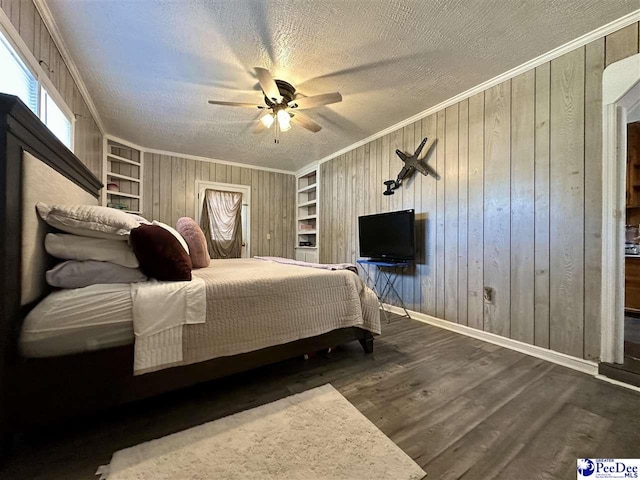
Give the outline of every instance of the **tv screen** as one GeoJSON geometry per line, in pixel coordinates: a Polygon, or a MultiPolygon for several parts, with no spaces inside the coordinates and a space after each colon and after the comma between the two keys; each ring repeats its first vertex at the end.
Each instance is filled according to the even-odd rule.
{"type": "Polygon", "coordinates": [[[415,256],[415,248],[414,227],[415,219],[414,210],[406,210],[359,217],[359,232],[360,256],[374,259],[397,260],[413,260],[415,256]]]}

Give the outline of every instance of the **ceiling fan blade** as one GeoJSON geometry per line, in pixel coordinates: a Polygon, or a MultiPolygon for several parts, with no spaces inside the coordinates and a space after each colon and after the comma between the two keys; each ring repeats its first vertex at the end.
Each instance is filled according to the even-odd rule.
{"type": "Polygon", "coordinates": [[[288,106],[292,108],[303,109],[307,109],[330,104],[337,103],[342,101],[342,95],[338,92],[324,94],[307,97],[303,97],[297,98],[289,102],[288,106]]]}
{"type": "Polygon", "coordinates": [[[233,102],[219,101],[209,100],[208,103],[214,105],[232,106],[239,107],[258,109],[262,109],[267,107],[261,105],[257,105],[253,103],[237,102],[233,102]]]}
{"type": "Polygon", "coordinates": [[[260,85],[265,95],[270,99],[276,103],[280,103],[282,101],[282,97],[276,84],[269,71],[269,70],[259,67],[255,67],[256,74],[257,74],[260,85]]]}
{"type": "Polygon", "coordinates": [[[291,115],[291,121],[314,133],[318,132],[323,128],[312,120],[306,116],[298,112],[291,115]]]}

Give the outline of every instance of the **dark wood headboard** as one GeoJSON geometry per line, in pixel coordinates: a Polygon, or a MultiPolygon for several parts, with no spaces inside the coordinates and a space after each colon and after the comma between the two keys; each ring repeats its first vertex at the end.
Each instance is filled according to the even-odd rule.
{"type": "Polygon", "coordinates": [[[23,152],[26,151],[98,199],[102,185],[99,179],[67,148],[56,137],[18,97],[0,94],[0,193],[0,275],[0,432],[5,422],[2,414],[7,411],[4,396],[10,393],[6,387],[7,371],[17,359],[16,352],[17,335],[24,315],[33,305],[21,306],[22,213],[23,191],[22,173],[23,169],[23,152]]]}

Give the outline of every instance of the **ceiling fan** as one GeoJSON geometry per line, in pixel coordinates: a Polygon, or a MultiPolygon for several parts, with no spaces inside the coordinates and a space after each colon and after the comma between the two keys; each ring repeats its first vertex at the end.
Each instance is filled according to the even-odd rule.
{"type": "Polygon", "coordinates": [[[336,92],[306,97],[297,95],[295,87],[283,80],[274,80],[269,70],[257,66],[255,70],[264,96],[264,105],[251,103],[208,100],[208,104],[249,108],[265,110],[265,114],[261,117],[258,125],[254,131],[259,133],[268,129],[275,124],[275,143],[279,143],[279,133],[289,131],[292,122],[312,132],[317,133],[323,128],[308,117],[298,111],[308,109],[343,101],[340,93],[336,92]]]}

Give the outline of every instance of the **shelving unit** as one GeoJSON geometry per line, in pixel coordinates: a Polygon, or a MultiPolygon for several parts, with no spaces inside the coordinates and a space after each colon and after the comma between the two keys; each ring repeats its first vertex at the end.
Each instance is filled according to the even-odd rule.
{"type": "Polygon", "coordinates": [[[318,254],[319,224],[319,205],[318,201],[319,181],[318,169],[316,165],[312,168],[296,176],[296,213],[296,259],[304,261],[317,263],[319,258],[318,254]]]}
{"type": "Polygon", "coordinates": [[[123,210],[129,213],[140,214],[142,205],[142,182],[143,177],[141,157],[143,152],[135,148],[115,141],[109,138],[104,139],[104,165],[103,182],[105,186],[103,190],[103,205],[123,210]]]}

